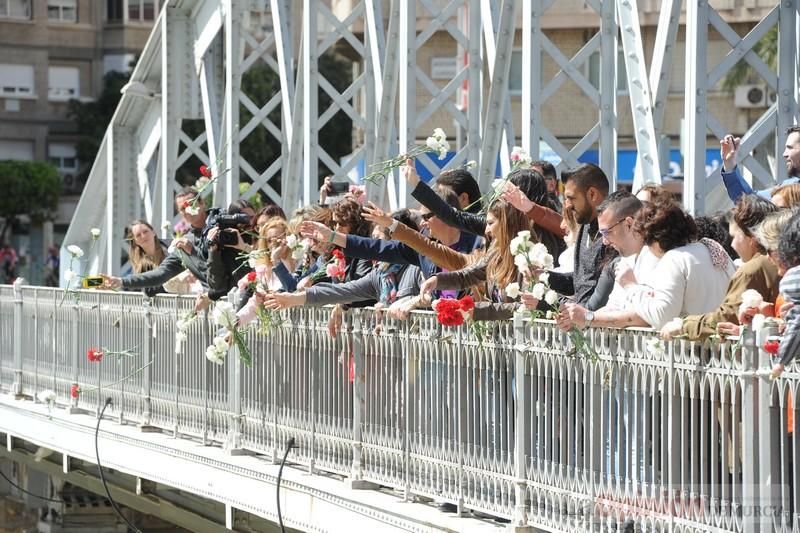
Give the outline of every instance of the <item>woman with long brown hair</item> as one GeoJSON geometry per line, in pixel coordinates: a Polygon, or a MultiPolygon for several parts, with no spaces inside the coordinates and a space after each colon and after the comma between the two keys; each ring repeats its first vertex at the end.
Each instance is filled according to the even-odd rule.
{"type": "MultiPolygon", "coordinates": [[[[151,224],[141,219],[136,219],[127,226],[126,231],[129,244],[128,256],[133,272],[139,274],[153,270],[161,264],[168,254],[167,247],[157,236],[151,224]]],[[[157,294],[167,292],[163,286],[143,288],[146,295],[151,297],[157,294]]]]}

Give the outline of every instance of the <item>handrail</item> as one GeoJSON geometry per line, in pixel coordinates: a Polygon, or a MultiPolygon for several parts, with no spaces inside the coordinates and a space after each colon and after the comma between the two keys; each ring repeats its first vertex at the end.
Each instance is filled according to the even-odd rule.
{"type": "Polygon", "coordinates": [[[194,306],[192,298],[164,294],[149,301],[139,293],[81,291],[65,300],[62,289],[0,286],[0,389],[33,400],[44,389],[55,390],[58,406],[97,413],[105,398],[112,397],[118,422],[152,427],[209,444],[221,444],[233,452],[253,452],[277,458],[290,436],[300,445],[293,457],[310,469],[347,475],[355,486],[382,485],[455,504],[460,512],[471,509],[539,528],[587,530],[632,519],[646,529],[694,528],[736,532],[791,525],[799,516],[794,467],[798,459],[793,436],[799,372],[795,366],[773,383],[757,371],[769,367],[769,355],[758,348],[772,331],[747,332],[741,342],[675,340],[659,350],[647,349],[653,330],[594,329],[584,332],[600,357],[597,361],[565,356],[570,340],[549,321],[514,320],[490,323],[482,343],[466,328],[443,328],[431,312],[414,312],[407,322],[398,322],[367,309],[349,310],[342,333],[335,340],[327,335],[328,309],[301,308],[283,312],[284,322],[268,334],[246,333],[254,364],[247,368],[232,351],[221,367],[204,358],[216,328],[204,315],[191,326],[186,342],[176,346],[175,323],[194,306]],[[100,364],[88,361],[85,350],[96,345],[115,351],[136,347],[136,357],[106,357],[100,364]],[[144,365],[144,369],[110,388],[106,386],[144,365]],[[75,399],[69,395],[74,384],[86,389],[75,399]]]}

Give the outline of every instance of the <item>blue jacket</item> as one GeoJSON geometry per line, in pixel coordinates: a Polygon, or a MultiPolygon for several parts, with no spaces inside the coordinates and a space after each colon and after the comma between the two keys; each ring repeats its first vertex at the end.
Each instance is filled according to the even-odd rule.
{"type": "MultiPolygon", "coordinates": [[[[356,257],[364,259],[371,259],[396,264],[405,264],[414,265],[419,267],[425,279],[441,271],[429,258],[420,254],[408,245],[396,240],[381,240],[351,235],[347,235],[345,252],[348,257],[356,257]]],[[[479,237],[462,231],[459,239],[453,247],[456,251],[467,254],[473,250],[479,237]]]]}
{"type": "MultiPolygon", "coordinates": [[[[721,175],[728,194],[732,202],[736,203],[740,196],[747,194],[757,194],[767,199],[771,199],[771,192],[774,187],[756,191],[745,181],[738,171],[738,165],[730,172],[721,171],[721,175]]],[[[783,181],[779,186],[800,183],[800,178],[796,177],[791,177],[783,181]]]]}

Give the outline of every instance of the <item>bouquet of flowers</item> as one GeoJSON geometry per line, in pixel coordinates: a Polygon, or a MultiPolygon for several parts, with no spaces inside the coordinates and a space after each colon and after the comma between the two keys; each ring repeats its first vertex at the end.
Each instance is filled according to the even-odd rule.
{"type": "MultiPolygon", "coordinates": [[[[269,310],[260,304],[256,306],[256,315],[261,326],[260,332],[265,335],[268,335],[272,329],[281,326],[283,321],[278,311],[269,310]]],[[[260,291],[264,292],[264,288],[259,286],[259,280],[263,279],[263,275],[267,267],[264,265],[258,265],[255,270],[242,277],[238,282],[238,288],[243,291],[248,290],[254,295],[260,291]]]]}
{"type": "Polygon", "coordinates": [[[454,299],[450,298],[437,300],[433,302],[432,307],[436,313],[437,321],[444,326],[459,326],[468,323],[473,333],[481,345],[486,333],[483,325],[479,322],[472,319],[470,313],[475,307],[474,299],[468,294],[459,299],[454,299]]]}
{"type": "Polygon", "coordinates": [[[290,233],[286,238],[286,245],[291,252],[292,258],[297,261],[302,261],[311,248],[311,242],[307,239],[298,239],[296,235],[290,233]]]}
{"type": "MultiPolygon", "coordinates": [[[[530,280],[528,289],[537,300],[544,300],[551,309],[546,313],[550,316],[558,312],[558,294],[549,285],[549,273],[541,271],[552,269],[554,263],[552,255],[548,253],[547,248],[541,243],[534,243],[530,241],[531,236],[530,231],[521,231],[512,240],[509,246],[518,270],[530,280]]],[[[580,330],[573,325],[568,332],[573,348],[567,355],[579,353],[595,362],[599,358],[597,353],[580,330]]],[[[542,313],[538,310],[531,310],[530,315],[532,320],[539,318],[542,313]]],[[[519,284],[513,284],[512,293],[519,293],[519,284]]],[[[507,287],[506,294],[510,295],[507,287]]]]}
{"type": "Polygon", "coordinates": [[[428,137],[424,145],[420,145],[415,147],[408,152],[394,157],[388,160],[371,165],[370,168],[377,168],[364,177],[364,181],[375,183],[384,178],[393,170],[405,164],[408,159],[414,159],[420,155],[429,152],[438,153],[439,160],[443,160],[447,155],[450,149],[446,134],[441,128],[435,128],[433,132],[432,136],[428,137]]]}
{"type": "MultiPolygon", "coordinates": [[[[234,308],[229,302],[223,301],[219,301],[215,305],[212,315],[215,324],[224,328],[229,332],[233,341],[239,350],[240,358],[245,365],[250,366],[252,362],[252,356],[244,338],[243,331],[238,326],[238,319],[234,308]]],[[[225,334],[217,336],[207,350],[206,355],[213,362],[221,364],[227,351],[228,341],[225,334]],[[221,344],[218,339],[224,341],[226,348],[223,353],[220,348],[221,344]],[[209,356],[209,351],[213,347],[215,348],[214,353],[216,360],[209,356]]]]}

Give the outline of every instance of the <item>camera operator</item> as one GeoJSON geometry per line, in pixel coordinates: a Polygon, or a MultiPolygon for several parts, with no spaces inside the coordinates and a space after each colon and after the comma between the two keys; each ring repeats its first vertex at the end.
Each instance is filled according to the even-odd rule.
{"type": "Polygon", "coordinates": [[[251,270],[246,255],[253,250],[252,242],[253,225],[255,218],[255,211],[247,200],[238,200],[230,204],[227,211],[216,208],[210,210],[203,233],[204,237],[203,242],[208,251],[207,262],[207,277],[209,289],[209,299],[216,300],[226,295],[231,289],[237,285],[237,281],[251,270]]]}

